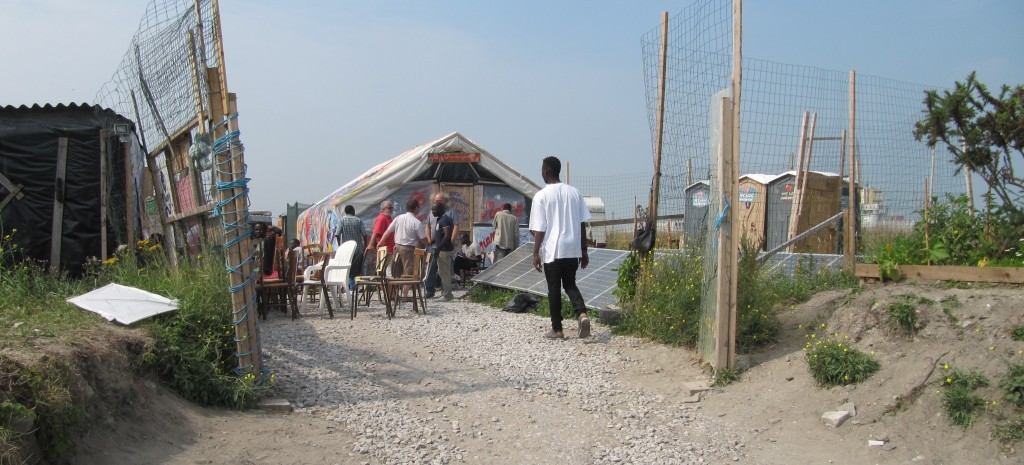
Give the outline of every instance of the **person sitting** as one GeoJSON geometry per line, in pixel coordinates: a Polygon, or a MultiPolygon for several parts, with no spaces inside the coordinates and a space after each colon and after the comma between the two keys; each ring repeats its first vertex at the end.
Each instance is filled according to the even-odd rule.
{"type": "Polygon", "coordinates": [[[461,246],[457,251],[455,257],[454,269],[455,273],[459,275],[463,283],[466,282],[467,274],[478,269],[483,257],[483,253],[478,244],[472,241],[468,232],[463,232],[459,234],[459,241],[461,246]]]}

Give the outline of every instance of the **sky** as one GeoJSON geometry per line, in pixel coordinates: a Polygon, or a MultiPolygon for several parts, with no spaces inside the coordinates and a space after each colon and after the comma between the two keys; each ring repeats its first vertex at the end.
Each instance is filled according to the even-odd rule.
{"type": "MultiPolygon", "coordinates": [[[[541,158],[552,154],[571,164],[571,176],[601,176],[652,172],[653,138],[648,124],[640,36],[660,26],[661,13],[681,13],[691,1],[638,0],[540,1],[320,1],[220,0],[229,89],[238,95],[239,122],[250,184],[251,209],[284,213],[287,203],[314,203],[373,166],[413,147],[458,131],[538,183],[541,158]]],[[[991,85],[1024,84],[1024,27],[1024,2],[1017,0],[831,0],[746,0],[743,7],[743,56],[770,61],[864,74],[947,88],[975,69],[980,80],[991,85]]],[[[114,75],[145,12],[147,0],[0,0],[0,105],[93,103],[99,88],[114,75]]]]}

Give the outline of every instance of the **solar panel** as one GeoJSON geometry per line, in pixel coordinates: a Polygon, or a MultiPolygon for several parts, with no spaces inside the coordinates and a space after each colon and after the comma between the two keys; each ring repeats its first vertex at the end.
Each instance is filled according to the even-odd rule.
{"type": "MultiPolygon", "coordinates": [[[[618,268],[630,252],[620,250],[591,248],[588,253],[589,257],[588,267],[577,271],[577,283],[587,307],[593,309],[601,309],[618,302],[618,298],[611,293],[617,288],[618,268]]],[[[532,257],[533,243],[531,242],[520,247],[473,278],[475,282],[513,289],[543,296],[547,296],[547,286],[543,273],[536,271],[533,267],[532,257]]]]}
{"type": "MultiPolygon", "coordinates": [[[[599,310],[618,303],[618,298],[612,294],[617,287],[618,269],[630,252],[621,250],[590,248],[589,253],[589,263],[588,268],[577,270],[577,284],[588,308],[599,310]]],[[[544,275],[533,268],[532,259],[533,243],[529,242],[474,277],[472,281],[499,287],[513,289],[546,297],[547,289],[544,275]]],[[[786,253],[777,253],[768,260],[765,266],[769,272],[777,272],[794,275],[799,267],[807,268],[813,264],[815,269],[825,269],[840,270],[844,264],[843,255],[786,253]]],[[[656,249],[654,256],[658,257],[670,252],[656,249]]]]}

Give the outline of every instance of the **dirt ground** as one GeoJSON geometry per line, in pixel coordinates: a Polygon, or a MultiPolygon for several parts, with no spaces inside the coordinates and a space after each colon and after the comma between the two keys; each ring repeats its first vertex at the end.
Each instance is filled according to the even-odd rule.
{"type": "MultiPolygon", "coordinates": [[[[747,368],[738,382],[705,392],[699,404],[701,413],[730,424],[745,445],[745,456],[738,463],[796,464],[975,464],[1024,464],[1017,449],[1001,445],[993,436],[993,428],[1010,410],[996,389],[1009,363],[1024,361],[1024,342],[1011,340],[1010,329],[1024,318],[1024,289],[1019,286],[984,286],[972,289],[955,289],[932,284],[867,285],[858,291],[834,291],[817,294],[810,301],[784,312],[781,339],[767,350],[739,359],[747,368]],[[824,389],[817,386],[808,372],[803,350],[809,328],[849,338],[858,349],[874,352],[882,369],[860,385],[824,389]],[[964,370],[979,369],[989,377],[992,386],[978,391],[986,400],[995,401],[968,431],[949,424],[938,394],[947,364],[964,370]],[[886,306],[908,295],[913,296],[922,325],[916,335],[903,334],[888,317],[886,306]],[[849,401],[856,405],[856,415],[837,429],[824,426],[819,417],[849,401]],[[885,447],[867,445],[869,440],[885,440],[885,447]],[[949,305],[952,295],[961,306],[949,305]]],[[[97,422],[90,433],[80,439],[69,464],[353,464],[378,463],[372,456],[353,453],[354,436],[341,424],[310,415],[261,412],[234,412],[197,407],[151,382],[140,382],[135,389],[137,407],[97,422]]],[[[623,356],[643,361],[615,374],[624,385],[671,400],[685,398],[681,384],[707,378],[690,350],[640,342],[627,348],[623,356]]],[[[348,342],[357,348],[384,352],[398,363],[427,363],[412,351],[357,337],[348,342]]],[[[490,447],[524,450],[520,453],[505,451],[504,463],[530,463],[529,445],[498,443],[490,447]]],[[[492,405],[465,405],[484,418],[492,405]]],[[[464,463],[497,463],[477,456],[465,458],[464,463]]],[[[528,426],[509,424],[508,431],[528,426]]],[[[449,363],[437,356],[438,366],[449,363]]]]}

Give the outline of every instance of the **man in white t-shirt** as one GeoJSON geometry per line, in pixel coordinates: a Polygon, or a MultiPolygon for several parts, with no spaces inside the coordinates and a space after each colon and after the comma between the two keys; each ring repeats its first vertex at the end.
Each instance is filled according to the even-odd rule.
{"type": "Polygon", "coordinates": [[[529,227],[534,236],[533,264],[536,270],[544,272],[547,286],[552,329],[545,337],[556,339],[563,339],[561,288],[565,291],[575,311],[579,325],[579,337],[584,338],[590,336],[590,322],[583,298],[576,284],[576,273],[579,268],[586,268],[589,263],[586,240],[583,232],[590,215],[583,198],[574,187],[562,183],[559,179],[561,164],[558,158],[550,156],[542,161],[542,177],[547,185],[533,197],[529,227]]]}
{"type": "Polygon", "coordinates": [[[392,268],[393,276],[412,275],[414,271],[415,249],[422,244],[425,238],[425,231],[417,215],[420,206],[417,200],[410,198],[406,203],[406,212],[395,218],[381,237],[379,242],[385,242],[393,233],[395,242],[395,257],[392,268]]]}

